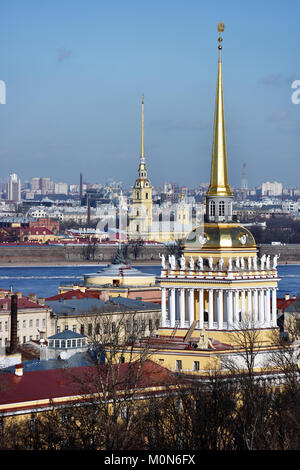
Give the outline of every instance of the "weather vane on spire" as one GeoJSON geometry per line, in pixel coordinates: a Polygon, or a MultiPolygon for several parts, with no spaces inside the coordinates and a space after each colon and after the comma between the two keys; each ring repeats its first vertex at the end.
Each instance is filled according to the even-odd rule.
{"type": "Polygon", "coordinates": [[[225,26],[223,22],[219,22],[217,27],[218,31],[220,34],[218,39],[219,43],[219,46],[218,47],[220,51],[222,49],[222,45],[221,44],[222,40],[221,33],[225,30],[225,26]]]}

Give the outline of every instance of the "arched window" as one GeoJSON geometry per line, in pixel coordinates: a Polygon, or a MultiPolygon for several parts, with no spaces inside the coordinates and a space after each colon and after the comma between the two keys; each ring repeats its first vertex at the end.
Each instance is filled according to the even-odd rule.
{"type": "Polygon", "coordinates": [[[210,207],[209,205],[210,209],[210,216],[215,216],[215,203],[214,201],[210,201],[210,207]]]}
{"type": "Polygon", "coordinates": [[[139,191],[137,191],[136,194],[136,199],[139,199],[139,191]]]}
{"type": "Polygon", "coordinates": [[[148,193],[149,192],[145,193],[146,199],[148,199],[148,193]]]}
{"type": "Polygon", "coordinates": [[[220,201],[219,204],[219,216],[224,216],[225,214],[225,205],[224,201],[220,201]]]}

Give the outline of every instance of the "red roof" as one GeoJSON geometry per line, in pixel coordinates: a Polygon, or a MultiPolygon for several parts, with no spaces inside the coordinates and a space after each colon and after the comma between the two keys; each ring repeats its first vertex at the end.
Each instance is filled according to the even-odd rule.
{"type": "Polygon", "coordinates": [[[288,299],[282,298],[277,298],[277,308],[283,311],[287,308],[297,300],[297,298],[292,298],[288,299]]]}
{"type": "Polygon", "coordinates": [[[46,301],[53,301],[63,299],[71,299],[94,298],[98,298],[101,293],[101,291],[97,290],[88,290],[84,292],[80,291],[82,290],[76,289],[78,290],[71,290],[64,293],[58,294],[47,298],[46,301]]]}
{"type": "MultiPolygon", "coordinates": [[[[28,299],[27,297],[23,296],[22,297],[18,297],[18,299],[17,303],[18,309],[24,309],[29,308],[27,309],[42,308],[47,308],[47,306],[39,304],[39,303],[28,299]]],[[[8,296],[0,299],[0,310],[10,310],[11,308],[11,298],[12,297],[8,296]]]]}
{"type": "MultiPolygon", "coordinates": [[[[12,409],[11,405],[20,404],[17,408],[14,405],[14,409],[31,407],[33,401],[66,397],[71,401],[77,399],[80,394],[95,392],[100,392],[100,390],[95,390],[94,385],[97,381],[95,379],[95,374],[97,374],[97,367],[86,366],[66,369],[55,369],[24,372],[22,376],[17,376],[11,373],[1,375],[0,401],[0,411],[8,411],[12,409]],[[1,405],[7,405],[4,410],[1,405]]],[[[119,373],[117,382],[119,390],[125,389],[136,388],[154,387],[167,384],[177,383],[178,379],[167,369],[147,359],[139,372],[139,363],[126,363],[114,366],[119,368],[119,373]],[[135,374],[139,373],[137,383],[135,383],[135,374]]],[[[103,365],[101,369],[102,376],[109,370],[103,365]]],[[[35,403],[34,406],[47,406],[47,404],[39,404],[35,403]]]]}

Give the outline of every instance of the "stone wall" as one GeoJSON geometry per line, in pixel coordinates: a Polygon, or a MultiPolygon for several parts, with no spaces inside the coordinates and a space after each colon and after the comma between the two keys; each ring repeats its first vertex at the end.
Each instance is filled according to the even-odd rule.
{"type": "MultiPolygon", "coordinates": [[[[111,262],[112,255],[117,253],[118,245],[101,245],[94,248],[85,246],[0,246],[0,264],[4,265],[8,263],[16,264],[21,263],[39,263],[79,262],[90,261],[107,263],[111,262]]],[[[259,248],[260,255],[264,254],[272,256],[276,254],[280,254],[279,263],[300,263],[300,244],[293,244],[291,245],[261,245],[259,248]]],[[[158,245],[151,246],[143,246],[136,260],[132,253],[130,256],[131,261],[147,263],[155,262],[160,264],[160,260],[159,253],[166,252],[166,248],[158,245]]]]}

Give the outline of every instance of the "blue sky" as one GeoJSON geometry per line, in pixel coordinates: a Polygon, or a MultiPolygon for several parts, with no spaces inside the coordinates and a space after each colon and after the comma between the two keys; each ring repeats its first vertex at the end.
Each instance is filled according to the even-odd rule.
{"type": "Polygon", "coordinates": [[[149,176],[153,185],[162,185],[166,180],[193,187],[209,180],[217,67],[217,22],[224,21],[226,28],[223,37],[223,77],[229,177],[232,186],[240,186],[242,166],[246,162],[248,185],[254,186],[266,181],[279,181],[288,186],[299,186],[300,105],[291,104],[292,82],[300,78],[299,55],[299,1],[254,1],[146,0],[142,1],[130,0],[43,0],[12,0],[1,4],[0,29],[0,80],[6,81],[6,105],[0,105],[0,141],[1,181],[5,181],[10,172],[15,172],[24,180],[36,176],[48,176],[54,180],[78,184],[81,171],[85,181],[103,183],[109,178],[123,181],[124,187],[131,187],[136,176],[140,149],[140,130],[141,96],[145,93],[145,144],[149,176]]]}

